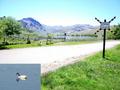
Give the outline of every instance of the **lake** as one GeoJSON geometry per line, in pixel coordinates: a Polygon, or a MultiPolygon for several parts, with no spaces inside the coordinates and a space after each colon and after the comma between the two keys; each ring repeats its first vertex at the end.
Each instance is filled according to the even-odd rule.
{"type": "Polygon", "coordinates": [[[40,65],[38,64],[0,64],[0,90],[40,90],[40,65]],[[17,74],[17,72],[21,74],[22,76],[22,74],[27,76],[27,80],[22,80],[16,81],[17,77],[16,72],[17,74]]]}
{"type": "MultiPolygon", "coordinates": [[[[66,39],[69,40],[77,40],[90,39],[95,39],[97,37],[85,36],[66,36],[66,39]]],[[[53,38],[57,38],[55,39],[60,38],[58,39],[62,38],[61,39],[65,38],[65,36],[56,36],[53,38]]]]}

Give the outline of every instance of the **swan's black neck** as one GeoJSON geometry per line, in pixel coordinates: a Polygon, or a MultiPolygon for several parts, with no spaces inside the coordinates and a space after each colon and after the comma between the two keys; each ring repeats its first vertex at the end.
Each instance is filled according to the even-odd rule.
{"type": "Polygon", "coordinates": [[[20,76],[19,72],[18,74],[17,72],[16,75],[20,76]]]}

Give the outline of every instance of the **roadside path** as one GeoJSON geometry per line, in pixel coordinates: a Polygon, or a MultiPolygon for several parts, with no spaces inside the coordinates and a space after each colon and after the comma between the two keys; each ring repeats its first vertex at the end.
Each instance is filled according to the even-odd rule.
{"type": "MultiPolygon", "coordinates": [[[[0,64],[41,64],[41,72],[44,73],[49,71],[54,70],[62,66],[75,62],[76,59],[84,57],[88,55],[102,50],[102,44],[103,46],[102,42],[96,42],[98,43],[84,44],[78,45],[62,46],[58,46],[42,47],[28,48],[18,49],[4,50],[0,50],[0,64]]],[[[107,41],[106,46],[106,48],[111,48],[115,46],[116,45],[120,44],[120,41],[107,41]]]]}

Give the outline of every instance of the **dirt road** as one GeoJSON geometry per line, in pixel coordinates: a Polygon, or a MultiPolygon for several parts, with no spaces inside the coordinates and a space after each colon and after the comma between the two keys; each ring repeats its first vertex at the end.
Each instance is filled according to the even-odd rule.
{"type": "MultiPolygon", "coordinates": [[[[18,49],[4,50],[0,50],[0,64],[4,63],[11,64],[11,63],[13,64],[17,63],[17,64],[21,63],[19,64],[27,64],[25,63],[30,64],[32,63],[37,64],[41,64],[42,69],[42,73],[53,70],[64,65],[71,63],[78,58],[80,58],[87,55],[97,52],[102,50],[102,44],[103,46],[102,42],[96,42],[98,43],[86,44],[79,45],[63,46],[58,46],[42,47],[28,48],[18,49]]],[[[110,48],[118,44],[120,44],[120,41],[107,41],[106,46],[106,48],[110,48]]]]}

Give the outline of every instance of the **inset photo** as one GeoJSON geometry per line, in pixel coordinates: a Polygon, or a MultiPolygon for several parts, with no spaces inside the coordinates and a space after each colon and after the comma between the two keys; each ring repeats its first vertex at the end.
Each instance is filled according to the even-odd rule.
{"type": "Polygon", "coordinates": [[[40,78],[41,74],[40,76],[41,71],[40,66],[41,68],[40,64],[0,64],[0,90],[40,90],[41,82],[40,78]]]}

